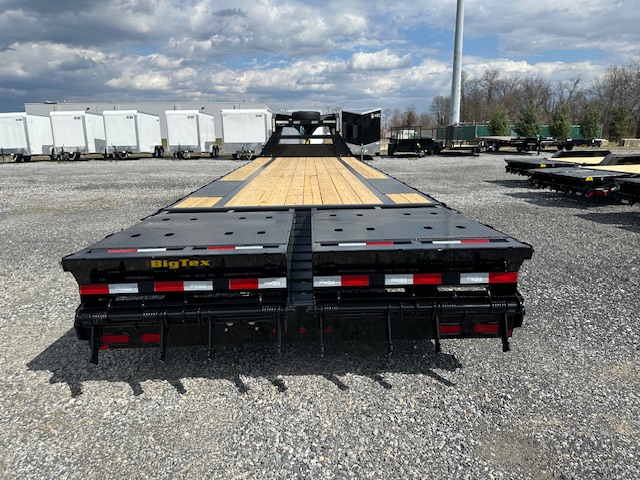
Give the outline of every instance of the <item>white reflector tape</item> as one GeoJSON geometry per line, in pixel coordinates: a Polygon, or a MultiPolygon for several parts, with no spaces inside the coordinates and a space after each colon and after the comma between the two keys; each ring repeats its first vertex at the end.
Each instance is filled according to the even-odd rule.
{"type": "Polygon", "coordinates": [[[367,246],[367,244],[363,242],[346,242],[342,243],[338,243],[338,246],[343,247],[358,247],[367,246]]]}
{"type": "Polygon", "coordinates": [[[142,249],[137,249],[137,252],[147,253],[150,252],[164,252],[168,250],[165,248],[140,248],[142,249]]]}
{"type": "Polygon", "coordinates": [[[184,281],[184,291],[213,291],[213,281],[184,281]]]}
{"type": "Polygon", "coordinates": [[[314,276],[313,281],[313,286],[317,288],[330,287],[339,287],[342,285],[342,281],[341,276],[314,276]]]}
{"type": "Polygon", "coordinates": [[[451,245],[454,244],[459,244],[463,243],[459,240],[441,240],[439,241],[432,241],[432,244],[451,245]]]}
{"type": "Polygon", "coordinates": [[[385,275],[385,286],[411,285],[414,283],[414,277],[411,273],[406,275],[385,275]]]}
{"type": "Polygon", "coordinates": [[[287,282],[286,277],[279,277],[275,278],[258,278],[258,289],[281,289],[287,287],[287,282]]]}
{"type": "Polygon", "coordinates": [[[489,273],[460,273],[460,285],[475,284],[489,284],[489,273]]]}
{"type": "Polygon", "coordinates": [[[128,284],[108,284],[109,290],[109,294],[113,295],[116,294],[135,294],[139,293],[138,284],[134,283],[128,284]]]}
{"type": "Polygon", "coordinates": [[[262,249],[265,247],[261,246],[236,246],[235,249],[238,250],[255,249],[262,249]]]}

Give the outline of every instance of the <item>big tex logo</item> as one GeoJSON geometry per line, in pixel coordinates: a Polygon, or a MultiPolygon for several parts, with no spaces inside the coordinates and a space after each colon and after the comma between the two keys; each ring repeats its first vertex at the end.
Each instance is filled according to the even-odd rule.
{"type": "Polygon", "coordinates": [[[195,268],[210,267],[210,260],[192,259],[178,259],[176,260],[151,260],[151,268],[158,268],[156,269],[165,268],[171,269],[173,270],[181,268],[195,268]]]}

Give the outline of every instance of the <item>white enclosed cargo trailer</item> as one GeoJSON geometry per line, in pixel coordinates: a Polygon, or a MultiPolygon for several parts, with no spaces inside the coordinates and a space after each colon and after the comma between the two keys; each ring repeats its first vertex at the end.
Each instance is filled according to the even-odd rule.
{"type": "Polygon", "coordinates": [[[231,153],[236,157],[250,158],[256,152],[260,152],[268,139],[271,135],[271,113],[265,109],[222,109],[221,111],[223,138],[223,151],[226,153],[231,153]]]}
{"type": "Polygon", "coordinates": [[[50,120],[48,117],[28,114],[23,112],[16,112],[12,113],[0,113],[0,153],[4,159],[4,155],[11,155],[16,162],[26,161],[30,161],[32,156],[37,155],[49,155],[54,144],[53,140],[50,120]]]}
{"type": "Polygon", "coordinates": [[[83,111],[51,111],[50,117],[54,143],[54,148],[51,154],[53,160],[78,160],[82,154],[104,153],[106,145],[103,116],[83,111]]]}
{"type": "Polygon", "coordinates": [[[205,153],[213,157],[218,155],[218,147],[216,142],[216,138],[214,116],[203,113],[197,110],[169,110],[165,112],[167,123],[168,146],[175,158],[190,158],[192,153],[200,154],[205,153]]]}
{"type": "Polygon", "coordinates": [[[152,153],[154,157],[162,157],[164,153],[161,136],[160,119],[157,115],[148,114],[134,110],[103,111],[106,144],[105,157],[125,159],[132,153],[152,153]]]}

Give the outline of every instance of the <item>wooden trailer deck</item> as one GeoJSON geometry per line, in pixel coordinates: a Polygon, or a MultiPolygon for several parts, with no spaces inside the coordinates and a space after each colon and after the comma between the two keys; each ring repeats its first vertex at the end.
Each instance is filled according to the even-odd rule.
{"type": "Polygon", "coordinates": [[[168,210],[200,209],[317,206],[439,204],[435,200],[394,179],[353,157],[268,157],[255,160],[226,175],[170,206],[168,210]]]}

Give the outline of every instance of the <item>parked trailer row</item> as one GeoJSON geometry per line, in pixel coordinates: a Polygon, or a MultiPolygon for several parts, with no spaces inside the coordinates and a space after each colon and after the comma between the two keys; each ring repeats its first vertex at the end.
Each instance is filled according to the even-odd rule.
{"type": "MultiPolygon", "coordinates": [[[[12,156],[15,161],[30,161],[32,156],[47,155],[53,160],[78,160],[83,155],[100,154],[107,158],[125,159],[132,154],[150,154],[154,157],[164,157],[165,151],[161,137],[160,120],[159,116],[132,110],[106,111],[101,115],[85,111],[52,111],[48,117],[17,112],[0,114],[0,154],[12,156]]],[[[168,128],[168,146],[176,158],[190,158],[193,153],[217,156],[219,151],[216,141],[216,131],[213,116],[197,111],[172,111],[165,111],[168,128]]]]}
{"type": "Polygon", "coordinates": [[[631,204],[636,203],[640,198],[640,153],[611,153],[607,151],[597,151],[589,150],[582,152],[574,151],[563,156],[559,154],[549,159],[505,159],[507,172],[529,176],[529,180],[532,185],[541,188],[546,188],[585,198],[601,199],[614,202],[622,201],[631,204]]]}

